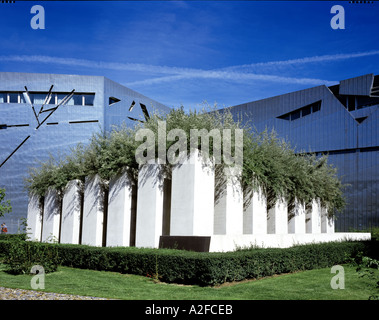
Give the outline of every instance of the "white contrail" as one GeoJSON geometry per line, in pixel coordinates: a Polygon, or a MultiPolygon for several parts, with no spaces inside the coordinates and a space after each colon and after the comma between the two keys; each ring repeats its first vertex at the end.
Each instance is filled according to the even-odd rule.
{"type": "Polygon", "coordinates": [[[356,53],[342,54],[327,55],[308,57],[295,59],[274,61],[265,62],[232,66],[214,70],[207,71],[208,75],[203,77],[201,73],[193,75],[189,74],[184,74],[172,76],[159,77],[128,83],[129,86],[134,85],[154,84],[162,82],[167,82],[182,79],[195,77],[196,78],[208,77],[219,78],[235,80],[248,80],[250,79],[272,81],[286,83],[297,83],[317,85],[323,84],[328,85],[332,85],[338,83],[335,81],[331,81],[318,79],[286,77],[271,75],[267,75],[252,73],[247,69],[257,69],[266,67],[285,66],[321,62],[325,62],[350,59],[375,55],[379,55],[379,50],[372,51],[356,53]]]}
{"type": "Polygon", "coordinates": [[[154,84],[182,79],[220,79],[232,81],[254,80],[269,81],[285,83],[297,83],[315,85],[331,85],[337,82],[320,79],[289,77],[249,72],[250,69],[261,69],[267,67],[276,67],[320,62],[324,62],[350,59],[375,55],[379,55],[379,50],[365,52],[316,56],[278,61],[273,61],[232,66],[214,70],[209,70],[190,68],[183,68],[133,63],[125,63],[113,62],[95,61],[83,59],[54,57],[50,56],[36,55],[29,56],[25,55],[0,56],[0,61],[27,62],[34,62],[86,67],[91,68],[140,72],[147,74],[166,75],[162,77],[157,77],[129,83],[126,85],[141,85],[154,84]]]}
{"type": "Polygon", "coordinates": [[[250,80],[257,80],[272,81],[286,83],[298,83],[316,85],[325,84],[330,86],[333,82],[325,80],[308,78],[296,78],[279,76],[240,72],[221,70],[209,70],[189,68],[182,68],[163,66],[159,66],[144,64],[126,63],[106,62],[72,58],[65,58],[37,55],[29,56],[25,55],[5,56],[0,56],[0,61],[29,62],[47,63],[94,68],[140,72],[151,74],[158,74],[171,75],[164,77],[160,77],[133,82],[127,85],[132,85],[151,84],[181,79],[192,79],[196,78],[213,79],[221,79],[233,81],[250,80]]]}
{"type": "Polygon", "coordinates": [[[197,71],[196,69],[182,68],[163,66],[158,66],[145,64],[129,63],[108,62],[87,60],[83,59],[70,58],[50,57],[52,56],[34,55],[29,56],[27,55],[20,55],[8,56],[0,55],[0,61],[25,62],[33,62],[55,64],[74,66],[79,66],[83,67],[104,69],[130,71],[145,72],[151,74],[151,73],[164,74],[179,74],[191,71],[197,71]]]}
{"type": "Polygon", "coordinates": [[[227,71],[203,71],[199,72],[189,72],[184,74],[154,78],[127,83],[124,85],[128,86],[145,85],[156,84],[164,82],[170,82],[175,80],[186,79],[193,79],[197,78],[208,79],[219,79],[232,81],[255,80],[268,81],[284,83],[298,83],[302,84],[319,85],[325,84],[326,85],[332,85],[336,83],[335,81],[331,81],[319,79],[309,78],[281,77],[283,76],[270,75],[251,73],[231,72],[227,71]]]}
{"type": "Polygon", "coordinates": [[[379,55],[379,50],[355,53],[342,54],[326,55],[309,57],[294,59],[274,61],[265,62],[250,64],[239,65],[227,67],[215,70],[205,71],[209,74],[203,77],[201,73],[193,75],[189,74],[184,74],[171,76],[160,77],[133,82],[126,85],[136,85],[153,84],[188,78],[200,78],[204,77],[228,79],[233,80],[249,80],[249,79],[270,81],[286,83],[298,83],[316,85],[324,84],[325,85],[332,85],[338,83],[335,81],[331,81],[318,79],[286,77],[271,75],[266,75],[249,72],[249,69],[257,69],[267,67],[298,65],[310,63],[336,61],[376,55],[379,55]]]}
{"type": "Polygon", "coordinates": [[[368,56],[379,55],[379,50],[372,51],[355,53],[342,54],[326,55],[317,56],[294,59],[264,62],[258,63],[239,65],[227,67],[221,70],[232,70],[242,68],[260,67],[279,66],[297,65],[318,62],[325,62],[350,59],[364,57],[368,56]]]}

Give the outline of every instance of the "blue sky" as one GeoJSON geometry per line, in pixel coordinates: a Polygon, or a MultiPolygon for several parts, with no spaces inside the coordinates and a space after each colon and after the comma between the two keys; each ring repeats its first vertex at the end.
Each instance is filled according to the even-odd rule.
{"type": "Polygon", "coordinates": [[[323,84],[331,85],[340,80],[369,73],[379,74],[379,2],[368,4],[355,4],[343,1],[240,1],[43,1],[17,1],[12,4],[0,4],[0,71],[101,75],[109,78],[171,107],[199,108],[205,101],[212,105],[216,102],[219,107],[230,106],[323,84]],[[33,16],[30,11],[34,4],[42,5],[45,10],[45,30],[33,30],[29,24],[33,16]],[[333,30],[329,24],[333,16],[330,11],[334,4],[342,5],[345,10],[345,29],[333,30]]]}

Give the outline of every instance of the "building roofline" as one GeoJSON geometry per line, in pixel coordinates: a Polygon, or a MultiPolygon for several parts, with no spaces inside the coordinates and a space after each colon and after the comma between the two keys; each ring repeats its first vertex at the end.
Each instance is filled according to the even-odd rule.
{"type": "Polygon", "coordinates": [[[223,109],[228,109],[245,105],[253,103],[262,102],[269,99],[274,99],[290,94],[294,94],[307,91],[309,90],[313,90],[317,88],[323,87],[329,89],[334,95],[335,93],[333,89],[339,88],[342,82],[351,80],[361,78],[368,76],[372,76],[374,80],[373,83],[379,83],[379,75],[376,75],[372,73],[368,74],[367,74],[342,80],[341,80],[337,83],[335,85],[327,86],[323,84],[321,85],[303,89],[298,90],[294,91],[265,98],[256,100],[250,101],[236,105],[225,108],[223,109]]]}

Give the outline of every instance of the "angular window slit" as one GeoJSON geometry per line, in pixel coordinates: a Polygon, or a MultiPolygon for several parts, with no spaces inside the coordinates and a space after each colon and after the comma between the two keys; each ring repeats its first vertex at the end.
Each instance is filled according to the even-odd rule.
{"type": "Polygon", "coordinates": [[[109,106],[110,106],[121,101],[120,99],[113,97],[109,97],[109,106]]]}
{"type": "Polygon", "coordinates": [[[73,124],[84,123],[96,123],[100,121],[97,120],[86,120],[82,121],[69,121],[69,124],[73,124]]]}
{"type": "Polygon", "coordinates": [[[279,119],[293,121],[302,117],[304,117],[311,114],[312,113],[320,111],[321,107],[321,100],[314,103],[305,106],[301,108],[297,109],[285,114],[281,115],[277,117],[279,119]]]}
{"type": "Polygon", "coordinates": [[[363,117],[360,117],[355,119],[360,125],[366,118],[367,120],[367,116],[363,117]]]}
{"type": "Polygon", "coordinates": [[[18,93],[9,93],[9,103],[18,103],[19,101],[19,97],[18,93]]]}
{"type": "Polygon", "coordinates": [[[302,108],[302,117],[306,116],[312,113],[312,109],[311,106],[306,107],[302,108]]]}
{"type": "Polygon", "coordinates": [[[289,120],[293,121],[301,117],[301,110],[296,110],[298,111],[291,112],[291,119],[289,120]]]}
{"type": "Polygon", "coordinates": [[[8,127],[25,127],[30,125],[28,124],[19,124],[15,125],[5,125],[8,127]]]}
{"type": "MultiPolygon", "coordinates": [[[[69,93],[59,92],[27,92],[23,91],[15,92],[6,92],[2,91],[4,92],[0,92],[0,103],[12,103],[23,104],[25,103],[37,105],[54,105],[61,102],[69,93]]],[[[94,102],[95,94],[93,93],[75,93],[69,100],[66,105],[94,106],[94,102]]]]}
{"type": "Polygon", "coordinates": [[[129,112],[131,112],[133,109],[135,105],[135,101],[133,100],[129,108],[129,112]]]}
{"type": "Polygon", "coordinates": [[[348,99],[348,111],[354,111],[355,109],[355,97],[353,96],[349,96],[348,99]]]}
{"type": "Polygon", "coordinates": [[[86,106],[93,106],[94,104],[94,94],[83,94],[84,104],[86,106]]]}

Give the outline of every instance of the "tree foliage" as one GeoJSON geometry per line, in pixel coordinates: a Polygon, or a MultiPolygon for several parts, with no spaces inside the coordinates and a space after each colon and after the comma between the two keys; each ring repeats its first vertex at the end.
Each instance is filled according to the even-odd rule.
{"type": "Polygon", "coordinates": [[[10,201],[11,200],[4,200],[5,198],[5,190],[4,188],[0,188],[0,217],[2,217],[5,213],[9,213],[12,211],[12,207],[10,201]]]}
{"type": "Polygon", "coordinates": [[[135,179],[138,167],[134,155],[135,150],[138,145],[134,138],[134,130],[130,129],[124,125],[117,129],[115,129],[110,132],[100,132],[94,133],[87,146],[81,143],[72,148],[68,155],[55,158],[51,154],[46,161],[39,161],[39,165],[34,167],[29,168],[28,176],[25,179],[25,185],[29,192],[40,196],[44,196],[49,187],[53,187],[62,195],[69,180],[78,179],[84,182],[85,177],[90,175],[97,174],[104,180],[108,180],[124,168],[128,168],[132,179],[135,179]]]}
{"type": "MultiPolygon", "coordinates": [[[[154,133],[155,157],[158,157],[158,145],[159,121],[165,121],[166,133],[176,128],[184,131],[187,140],[185,146],[189,154],[192,145],[201,150],[201,141],[191,141],[191,129],[204,129],[208,132],[214,129],[219,130],[222,139],[228,138],[232,144],[235,140],[235,129],[241,129],[243,133],[243,160],[240,180],[246,195],[260,187],[266,196],[269,209],[280,198],[286,199],[291,209],[294,205],[295,201],[299,201],[305,205],[310,204],[312,199],[319,198],[322,205],[327,208],[330,216],[343,209],[345,202],[343,194],[343,185],[338,177],[336,168],[329,164],[327,156],[319,157],[307,154],[297,154],[284,139],[279,139],[274,131],[257,132],[235,120],[229,112],[218,112],[214,110],[193,111],[185,112],[183,108],[171,110],[167,115],[152,115],[148,121],[142,124],[138,124],[133,128],[128,128],[124,125],[116,128],[109,132],[102,132],[94,134],[87,145],[79,144],[67,155],[57,159],[52,156],[47,160],[39,163],[37,167],[30,168],[28,176],[25,181],[28,190],[43,197],[49,186],[56,188],[59,192],[63,192],[67,182],[73,179],[79,179],[84,180],[85,176],[98,173],[103,180],[107,181],[121,170],[127,169],[130,178],[136,181],[139,165],[136,160],[136,151],[141,142],[135,139],[137,131],[141,129],[149,129],[154,133]],[[230,129],[233,134],[229,137],[223,137],[223,129],[230,129]]],[[[209,143],[210,157],[215,156],[215,152],[224,152],[224,145],[221,143],[221,150],[217,150],[218,143],[210,136],[209,143]]],[[[172,167],[170,163],[161,166],[166,176],[170,174],[172,167]]],[[[165,153],[176,143],[177,139],[166,141],[165,153]]],[[[216,175],[221,172],[225,164],[216,166],[216,175]]],[[[237,150],[233,144],[234,156],[237,150]]]]}

